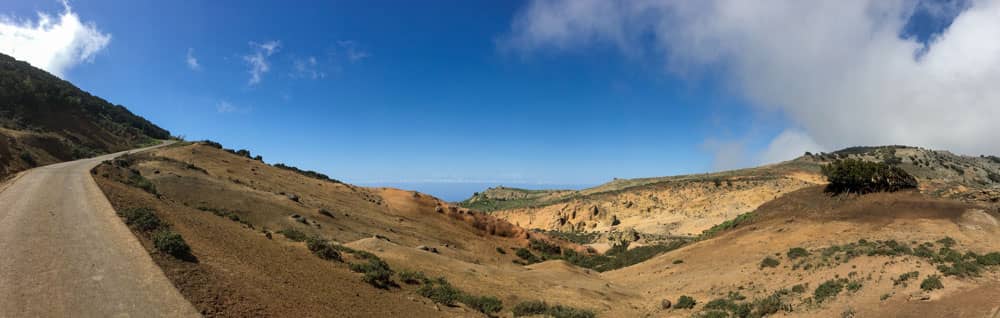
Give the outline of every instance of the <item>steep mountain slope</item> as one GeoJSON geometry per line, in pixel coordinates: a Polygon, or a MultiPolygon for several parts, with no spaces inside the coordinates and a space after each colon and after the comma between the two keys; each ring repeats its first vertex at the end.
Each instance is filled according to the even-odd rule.
{"type": "Polygon", "coordinates": [[[121,105],[115,105],[81,90],[70,83],[9,56],[0,54],[0,177],[35,166],[135,148],[141,145],[153,143],[153,139],[166,139],[170,137],[169,132],[132,113],[121,105]]]}

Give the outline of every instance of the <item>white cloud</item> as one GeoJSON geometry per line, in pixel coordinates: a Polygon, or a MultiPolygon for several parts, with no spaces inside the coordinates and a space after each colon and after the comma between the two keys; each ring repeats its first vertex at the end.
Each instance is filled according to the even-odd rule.
{"type": "Polygon", "coordinates": [[[196,71],[201,69],[201,67],[197,59],[194,55],[193,52],[193,48],[189,48],[185,59],[187,65],[191,70],[195,70],[196,71]]]}
{"type": "Polygon", "coordinates": [[[22,20],[6,16],[0,16],[0,52],[7,54],[43,69],[59,77],[64,77],[67,71],[77,65],[84,62],[92,62],[95,55],[106,47],[111,39],[111,35],[102,33],[94,23],[83,23],[67,2],[63,2],[64,11],[56,16],[38,12],[38,21],[22,20]]]}
{"type": "Polygon", "coordinates": [[[245,62],[250,66],[249,73],[250,74],[249,85],[255,85],[260,83],[264,74],[270,71],[270,65],[268,58],[279,50],[281,45],[279,41],[269,41],[261,44],[254,42],[250,42],[249,44],[253,49],[252,53],[243,57],[245,62]]]}
{"type": "Polygon", "coordinates": [[[216,106],[217,112],[220,113],[231,113],[235,112],[239,110],[238,108],[227,101],[220,101],[216,106]]]}
{"type": "Polygon", "coordinates": [[[325,78],[326,74],[319,70],[318,60],[314,57],[310,56],[310,57],[303,59],[297,59],[293,61],[294,73],[290,76],[298,78],[307,78],[316,79],[325,78]]]}
{"type": "Polygon", "coordinates": [[[338,41],[338,45],[346,52],[344,54],[349,61],[353,63],[360,61],[371,56],[367,51],[361,49],[355,41],[345,40],[342,41],[338,41]]]}
{"type": "MultiPolygon", "coordinates": [[[[499,48],[529,53],[541,50],[582,50],[593,45],[613,45],[627,55],[651,53],[663,58],[666,69],[672,72],[720,71],[728,85],[759,109],[780,111],[801,131],[780,135],[771,143],[775,147],[795,145],[831,149],[856,145],[907,144],[970,153],[1000,153],[1000,129],[994,128],[1000,113],[1000,47],[1000,0],[971,0],[966,6],[925,9],[925,2],[909,0],[808,1],[793,0],[760,2],[739,0],[661,1],[535,0],[515,17],[510,33],[499,39],[499,48]],[[929,10],[931,15],[957,15],[948,28],[924,44],[911,36],[901,36],[910,17],[918,10],[929,10]]],[[[770,149],[763,157],[774,158],[786,156],[770,149]]]]}
{"type": "Polygon", "coordinates": [[[800,131],[791,129],[784,131],[772,140],[766,149],[759,155],[759,163],[766,164],[775,163],[792,159],[802,155],[806,152],[818,152],[825,149],[820,146],[808,135],[800,131]]]}
{"type": "Polygon", "coordinates": [[[751,163],[747,155],[745,142],[737,140],[727,140],[727,141],[712,139],[708,139],[700,146],[705,150],[713,154],[712,170],[729,170],[748,167],[751,163]]]}

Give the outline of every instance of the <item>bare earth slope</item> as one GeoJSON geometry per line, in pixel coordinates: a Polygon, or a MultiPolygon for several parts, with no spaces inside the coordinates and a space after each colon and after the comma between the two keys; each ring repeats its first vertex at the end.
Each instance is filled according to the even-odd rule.
{"type": "Polygon", "coordinates": [[[27,171],[8,183],[0,194],[0,249],[5,254],[0,259],[0,317],[60,317],[72,316],[95,317],[130,316],[189,317],[198,315],[192,306],[177,292],[134,237],[119,219],[89,173],[92,167],[115,154],[101,157],[56,164],[27,171]]]}

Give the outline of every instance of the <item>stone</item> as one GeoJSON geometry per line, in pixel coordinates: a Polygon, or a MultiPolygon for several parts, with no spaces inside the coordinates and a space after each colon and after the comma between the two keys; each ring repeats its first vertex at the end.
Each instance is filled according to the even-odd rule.
{"type": "Polygon", "coordinates": [[[667,299],[663,299],[662,301],[661,299],[661,308],[664,309],[670,309],[672,305],[672,303],[671,301],[667,299]]]}

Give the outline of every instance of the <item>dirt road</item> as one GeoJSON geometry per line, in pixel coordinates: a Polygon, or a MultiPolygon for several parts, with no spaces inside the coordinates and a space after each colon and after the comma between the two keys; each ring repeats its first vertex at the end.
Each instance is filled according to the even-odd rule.
{"type": "Polygon", "coordinates": [[[0,186],[0,290],[0,317],[195,317],[199,315],[191,304],[177,291],[129,230],[116,215],[114,210],[90,175],[90,170],[101,161],[116,157],[119,153],[95,158],[55,164],[26,171],[16,178],[0,186]]]}

